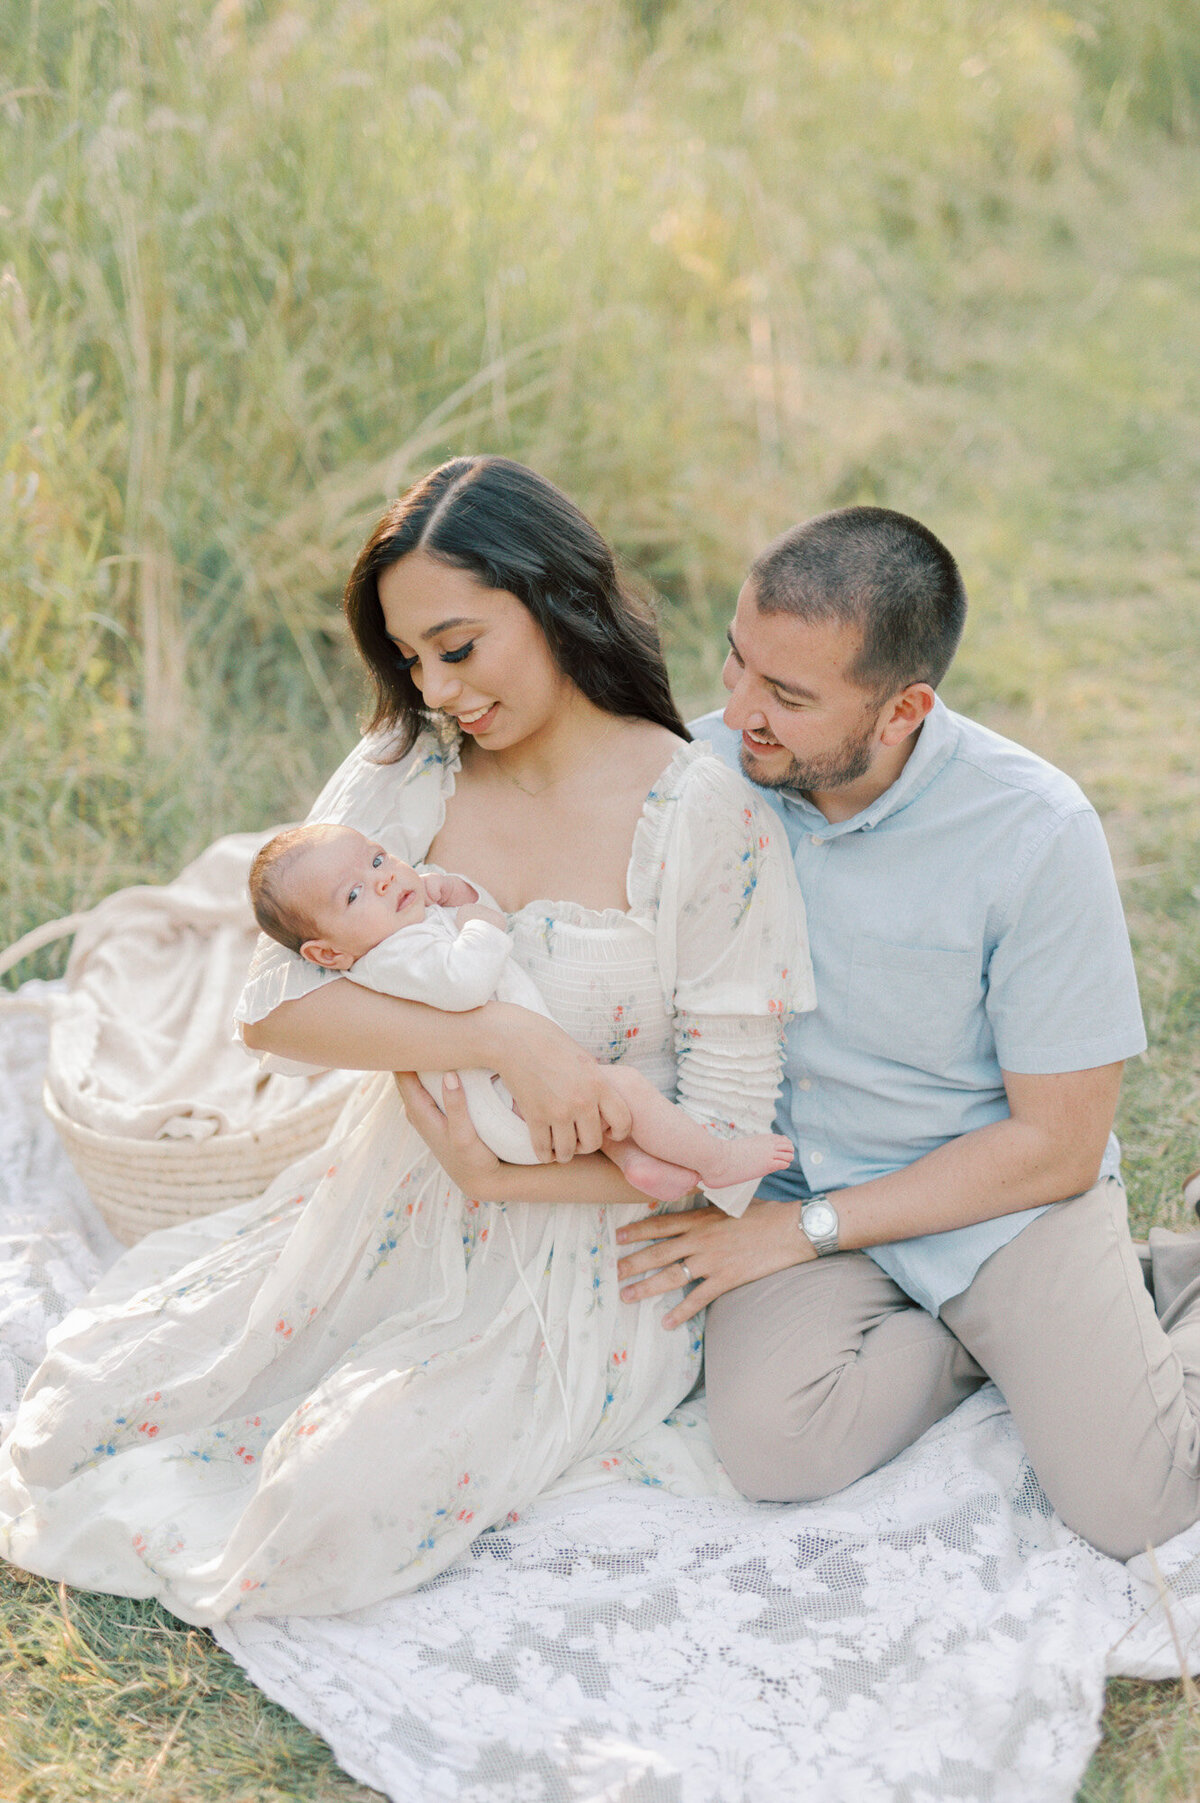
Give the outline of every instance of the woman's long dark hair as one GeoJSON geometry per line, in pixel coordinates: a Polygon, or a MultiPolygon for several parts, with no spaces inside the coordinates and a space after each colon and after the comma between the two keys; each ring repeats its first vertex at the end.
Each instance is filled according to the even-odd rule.
{"type": "Polygon", "coordinates": [[[557,667],[594,705],[613,715],[650,720],[685,739],[690,737],[673,702],[656,626],[646,608],[621,585],[609,546],[587,519],[556,487],[521,464],[500,456],[454,458],[426,476],[387,509],[360,553],[345,589],[344,609],[352,634],[374,682],[375,710],[367,731],[395,731],[395,757],[409,750],[427,716],[419,691],[388,638],[378,593],[379,576],[417,548],[445,564],[468,572],[483,586],[512,593],[524,604],[542,631],[557,667]]]}

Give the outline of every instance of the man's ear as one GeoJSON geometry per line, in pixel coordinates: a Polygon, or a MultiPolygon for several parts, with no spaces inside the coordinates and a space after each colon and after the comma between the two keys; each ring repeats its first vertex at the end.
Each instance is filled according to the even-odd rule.
{"type": "Polygon", "coordinates": [[[310,940],[301,945],[300,952],[301,957],[323,968],[342,971],[347,970],[354,961],[351,955],[337,952],[327,941],[310,940]]]}
{"type": "Polygon", "coordinates": [[[892,698],[889,713],[881,732],[881,743],[888,746],[897,746],[921,727],[936,701],[935,692],[928,683],[912,683],[892,698]]]}

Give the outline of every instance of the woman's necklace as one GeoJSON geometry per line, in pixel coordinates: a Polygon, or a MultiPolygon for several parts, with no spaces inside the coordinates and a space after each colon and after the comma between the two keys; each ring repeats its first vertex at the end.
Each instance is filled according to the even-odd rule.
{"type": "Polygon", "coordinates": [[[493,765],[504,778],[522,793],[531,798],[540,796],[559,786],[570,778],[581,774],[599,760],[602,751],[612,737],[614,729],[610,727],[598,746],[588,746],[584,757],[576,760],[565,769],[538,787],[530,787],[507,769],[497,756],[493,756],[493,765]]]}

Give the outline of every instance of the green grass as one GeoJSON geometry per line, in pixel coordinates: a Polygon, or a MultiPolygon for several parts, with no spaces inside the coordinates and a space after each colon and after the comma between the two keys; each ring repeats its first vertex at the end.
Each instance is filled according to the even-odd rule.
{"type": "Polygon", "coordinates": [[[1108,1687],[1103,1740],[1078,1794],[1077,1803],[1195,1803],[1200,1791],[1200,1712],[1194,1696],[1182,1697],[1178,1683],[1142,1683],[1116,1679],[1108,1687]]]}
{"type": "Polygon", "coordinates": [[[4,1618],[0,1630],[0,1793],[8,1803],[312,1803],[353,1803],[379,1796],[342,1775],[321,1743],[256,1690],[206,1633],[186,1628],[157,1605],[88,1593],[76,1593],[5,1566],[0,1587],[4,1618]]]}
{"type": "MultiPolygon", "coordinates": [[[[1075,774],[1102,807],[1127,902],[1152,1043],[1127,1080],[1120,1119],[1135,1222],[1179,1224],[1179,1179],[1200,1162],[1200,708],[1200,365],[1200,11],[1195,0],[1012,0],[717,0],[366,0],[337,8],[313,0],[0,0],[0,942],[127,882],[165,877],[217,833],[294,816],[353,737],[360,695],[337,612],[338,589],[371,515],[415,473],[464,448],[516,454],[565,485],[661,595],[678,691],[695,710],[716,700],[723,630],[748,557],[799,515],[862,498],[925,517],[959,554],[973,599],[971,625],[946,698],[1044,752],[1075,774]]],[[[5,1572],[0,1792],[20,1798],[353,1796],[317,1743],[250,1688],[209,1640],[138,1604],[76,1595],[5,1572]]],[[[1081,1795],[1091,1803],[1200,1795],[1197,1713],[1175,1685],[1112,1685],[1104,1741],[1081,1795]]],[[[19,974],[60,968],[57,950],[19,974]]]]}

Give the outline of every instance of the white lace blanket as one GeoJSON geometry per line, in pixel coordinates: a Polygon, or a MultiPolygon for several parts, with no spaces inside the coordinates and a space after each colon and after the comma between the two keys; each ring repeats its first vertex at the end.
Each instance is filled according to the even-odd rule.
{"type": "MultiPolygon", "coordinates": [[[[1105,1671],[1158,1678],[1178,1672],[1177,1644],[1200,1670],[1200,1528],[1158,1552],[1125,1567],[1094,1552],[1050,1514],[995,1391],[987,1387],[888,1468],[824,1504],[793,1508],[677,1498],[625,1484],[548,1502],[510,1531],[488,1533],[443,1577],[410,1597],[339,1618],[256,1620],[218,1630],[219,1641],[267,1693],[327,1739],[346,1771],[403,1803],[962,1803],[1070,1803],[1097,1738],[1105,1671]]],[[[0,1417],[11,1413],[50,1328],[119,1249],[96,1218],[37,1103],[45,1029],[35,1017],[3,1011],[0,1026],[0,1417]]]]}

